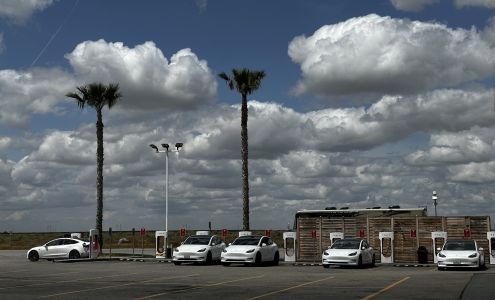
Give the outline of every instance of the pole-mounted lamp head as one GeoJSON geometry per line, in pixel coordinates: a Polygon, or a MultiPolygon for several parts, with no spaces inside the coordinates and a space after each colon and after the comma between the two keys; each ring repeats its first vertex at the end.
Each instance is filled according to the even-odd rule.
{"type": "Polygon", "coordinates": [[[167,144],[161,144],[161,146],[167,150],[169,149],[169,145],[167,144]]]}
{"type": "Polygon", "coordinates": [[[177,150],[178,152],[182,146],[183,148],[183,143],[176,143],[175,146],[177,150]]]}
{"type": "Polygon", "coordinates": [[[157,152],[159,151],[157,146],[153,144],[148,145],[157,152]]]}

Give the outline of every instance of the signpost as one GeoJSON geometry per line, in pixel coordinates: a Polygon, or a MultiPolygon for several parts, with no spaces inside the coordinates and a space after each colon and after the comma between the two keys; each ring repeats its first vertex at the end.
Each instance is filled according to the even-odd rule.
{"type": "Polygon", "coordinates": [[[132,232],[133,248],[133,257],[135,254],[135,228],[132,228],[132,232]]]}
{"type": "Polygon", "coordinates": [[[141,228],[140,232],[142,243],[142,257],[144,257],[144,237],[146,233],[146,232],[145,228],[141,228]]]}
{"type": "Polygon", "coordinates": [[[265,236],[271,237],[272,231],[271,229],[266,229],[265,232],[265,236]]]}
{"type": "MultiPolygon", "coordinates": [[[[316,249],[316,242],[317,232],[314,228],[312,231],[311,229],[311,236],[313,240],[313,248],[316,249]]],[[[314,257],[314,263],[316,260],[316,254],[314,257]]]]}
{"type": "Polygon", "coordinates": [[[360,229],[359,231],[359,235],[361,239],[365,237],[365,230],[364,229],[360,229]]]}
{"type": "Polygon", "coordinates": [[[186,229],[185,228],[181,228],[180,231],[180,236],[183,237],[186,235],[186,229]]]}
{"type": "Polygon", "coordinates": [[[470,239],[471,237],[471,233],[469,228],[465,228],[464,231],[464,239],[470,239]]]}
{"type": "Polygon", "coordinates": [[[417,233],[416,229],[411,229],[410,232],[410,236],[411,238],[415,238],[417,237],[417,233]]]}
{"type": "Polygon", "coordinates": [[[111,261],[112,255],[112,229],[110,226],[109,231],[109,236],[110,240],[109,253],[110,259],[111,261]]]}

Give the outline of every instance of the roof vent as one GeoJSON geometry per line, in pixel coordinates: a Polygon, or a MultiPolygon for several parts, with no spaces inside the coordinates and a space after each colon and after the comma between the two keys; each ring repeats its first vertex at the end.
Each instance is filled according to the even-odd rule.
{"type": "Polygon", "coordinates": [[[389,209],[400,209],[400,206],[398,205],[392,205],[394,206],[389,206],[389,209]]]}
{"type": "Polygon", "coordinates": [[[325,210],[335,210],[338,208],[334,207],[326,207],[325,210]]]}
{"type": "Polygon", "coordinates": [[[348,207],[342,207],[339,209],[344,210],[346,210],[350,208],[348,207]]]}

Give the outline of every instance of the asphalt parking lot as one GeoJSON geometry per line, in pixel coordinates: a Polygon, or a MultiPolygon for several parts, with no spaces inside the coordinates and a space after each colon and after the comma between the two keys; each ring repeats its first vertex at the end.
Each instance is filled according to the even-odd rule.
{"type": "Polygon", "coordinates": [[[435,266],[421,267],[399,267],[387,265],[379,265],[373,268],[358,269],[350,268],[334,268],[326,269],[316,266],[295,266],[283,263],[279,266],[250,267],[233,265],[229,267],[217,265],[204,266],[200,265],[186,265],[176,266],[170,263],[162,263],[151,261],[101,261],[66,263],[42,261],[33,263],[26,260],[24,251],[0,251],[0,299],[313,299],[485,299],[493,299],[495,294],[495,266],[479,271],[462,270],[438,271],[435,266]]]}

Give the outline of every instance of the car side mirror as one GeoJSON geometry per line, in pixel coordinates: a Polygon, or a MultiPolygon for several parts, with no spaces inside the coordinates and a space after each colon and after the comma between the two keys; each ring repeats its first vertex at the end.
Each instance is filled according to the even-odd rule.
{"type": "Polygon", "coordinates": [[[217,244],[213,242],[212,241],[211,246],[215,246],[217,244]]]}
{"type": "Polygon", "coordinates": [[[229,243],[228,246],[231,246],[232,244],[233,243],[229,243]]]}
{"type": "Polygon", "coordinates": [[[361,250],[365,250],[367,248],[363,246],[362,248],[361,246],[361,250]]]}
{"type": "Polygon", "coordinates": [[[260,246],[265,247],[268,245],[266,243],[261,243],[263,244],[260,246]]]}
{"type": "Polygon", "coordinates": [[[441,251],[441,248],[439,247],[435,250],[440,251],[441,251]]]}
{"type": "Polygon", "coordinates": [[[477,249],[480,251],[484,251],[484,249],[482,248],[477,249]]]}
{"type": "Polygon", "coordinates": [[[181,242],[181,245],[185,244],[183,243],[185,242],[181,242]]]}

